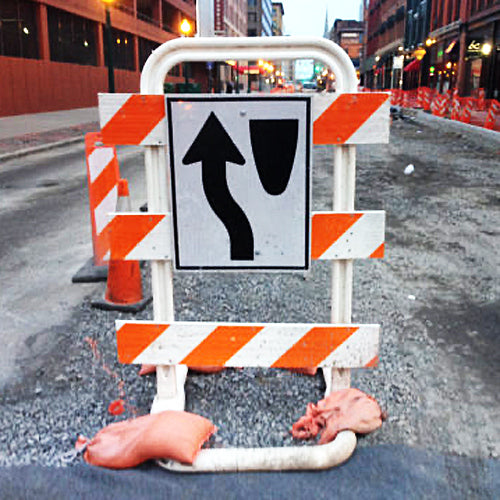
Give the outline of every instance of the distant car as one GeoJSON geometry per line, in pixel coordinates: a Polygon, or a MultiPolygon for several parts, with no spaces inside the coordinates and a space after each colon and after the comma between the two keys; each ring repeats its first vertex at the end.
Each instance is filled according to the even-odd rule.
{"type": "Polygon", "coordinates": [[[303,90],[305,91],[310,90],[314,91],[317,89],[317,85],[316,82],[312,81],[308,82],[304,82],[303,85],[303,90]]]}

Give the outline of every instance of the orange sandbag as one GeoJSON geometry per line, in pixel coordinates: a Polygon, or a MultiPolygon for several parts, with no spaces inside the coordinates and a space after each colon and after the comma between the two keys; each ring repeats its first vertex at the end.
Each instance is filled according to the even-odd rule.
{"type": "Polygon", "coordinates": [[[141,376],[150,374],[155,373],[156,373],[156,365],[146,364],[142,364],[140,370],[138,374],[141,376]]]}
{"type": "Polygon", "coordinates": [[[148,415],[112,424],[99,431],[93,439],[89,441],[84,456],[85,461],[92,465],[116,469],[121,469],[135,466],[149,459],[169,458],[184,463],[192,464],[203,444],[216,430],[215,426],[208,420],[201,416],[186,412],[178,411],[165,411],[160,413],[148,415]]]}
{"type": "Polygon", "coordinates": [[[306,415],[300,418],[292,427],[292,434],[295,439],[307,439],[315,437],[321,431],[321,437],[318,444],[324,444],[333,440],[340,431],[349,430],[358,433],[366,434],[380,427],[385,417],[380,407],[375,399],[359,390],[354,388],[349,388],[333,392],[326,398],[320,401],[316,405],[309,403],[306,411],[306,415]]]}
{"type": "MultiPolygon", "coordinates": [[[[209,366],[203,367],[193,366],[189,366],[189,369],[195,371],[203,373],[217,373],[225,369],[224,367],[219,367],[209,366]]],[[[156,365],[143,364],[139,372],[140,376],[151,374],[156,372],[156,365]]]]}
{"type": "Polygon", "coordinates": [[[317,367],[306,367],[304,368],[288,368],[288,370],[292,371],[292,372],[304,375],[315,376],[317,372],[317,367]]]}

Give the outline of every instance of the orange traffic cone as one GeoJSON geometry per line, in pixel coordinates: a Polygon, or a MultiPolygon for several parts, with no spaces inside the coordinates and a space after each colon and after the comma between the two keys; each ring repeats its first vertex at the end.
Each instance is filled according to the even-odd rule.
{"type": "MultiPolygon", "coordinates": [[[[144,298],[142,291],[142,282],[139,261],[132,261],[110,260],[108,267],[108,273],[107,286],[104,300],[98,300],[91,303],[93,307],[108,310],[118,310],[128,312],[137,312],[143,310],[152,299],[151,297],[144,298]]],[[[118,183],[118,191],[117,212],[131,212],[128,185],[127,179],[120,179],[118,183]]]]}

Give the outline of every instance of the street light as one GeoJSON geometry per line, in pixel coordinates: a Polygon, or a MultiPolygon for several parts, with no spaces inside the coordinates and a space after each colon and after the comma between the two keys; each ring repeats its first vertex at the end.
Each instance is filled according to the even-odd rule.
{"type": "MultiPolygon", "coordinates": [[[[187,36],[191,33],[192,27],[190,22],[185,18],[181,22],[180,26],[180,30],[183,36],[187,36]]],[[[189,91],[188,90],[188,84],[187,63],[184,63],[183,68],[184,75],[185,79],[185,92],[189,91]]]]}
{"type": "Polygon", "coordinates": [[[113,59],[112,31],[111,23],[109,5],[114,4],[114,0],[102,0],[104,4],[105,8],[106,24],[106,51],[107,55],[108,79],[108,89],[109,93],[114,93],[115,91],[113,59]]]}
{"type": "Polygon", "coordinates": [[[182,34],[185,36],[189,36],[190,33],[192,29],[191,23],[186,19],[183,19],[180,25],[180,29],[182,34]]]}
{"type": "Polygon", "coordinates": [[[492,45],[488,43],[484,43],[482,46],[481,50],[482,54],[487,56],[488,55],[491,53],[492,49],[492,45]]]}

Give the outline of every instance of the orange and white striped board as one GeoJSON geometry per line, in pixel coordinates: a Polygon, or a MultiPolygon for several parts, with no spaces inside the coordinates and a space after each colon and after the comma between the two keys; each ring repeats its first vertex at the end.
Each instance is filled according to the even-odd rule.
{"type": "Polygon", "coordinates": [[[167,323],[159,323],[143,321],[125,321],[117,320],[116,324],[117,330],[117,346],[119,362],[127,364],[183,365],[194,366],[295,368],[326,366],[338,368],[349,368],[372,367],[377,364],[380,325],[350,325],[271,323],[266,324],[248,323],[177,322],[167,323]]]}
{"type": "Polygon", "coordinates": [[[107,233],[107,226],[110,220],[110,212],[114,212],[116,208],[118,195],[117,188],[119,177],[119,167],[115,147],[99,145],[102,140],[101,133],[88,133],[85,137],[86,159],[89,194],[94,260],[95,265],[104,265],[109,256],[110,245],[107,233]]]}
{"type": "Polygon", "coordinates": [[[390,112],[390,93],[357,93],[349,94],[321,94],[313,97],[312,105],[313,131],[313,144],[319,145],[336,144],[376,144],[389,142],[390,112]]]}
{"type": "Polygon", "coordinates": [[[312,213],[311,236],[311,258],[315,260],[335,260],[369,258],[383,258],[385,246],[385,211],[364,211],[362,212],[316,212],[312,213]]]}
{"type": "MultiPolygon", "coordinates": [[[[354,93],[352,94],[326,94],[312,97],[313,131],[313,144],[364,144],[389,143],[390,105],[388,93],[354,93]]],[[[167,145],[166,101],[169,97],[158,95],[122,94],[110,94],[100,93],[99,98],[99,106],[100,122],[103,140],[106,144],[121,145],[167,145]]],[[[215,101],[217,95],[212,95],[215,101]]],[[[287,95],[281,98],[287,99],[287,95]]]]}
{"type": "MultiPolygon", "coordinates": [[[[385,211],[365,211],[363,212],[314,212],[312,216],[311,259],[319,260],[357,259],[362,258],[382,258],[384,254],[385,236],[385,211]]],[[[171,218],[168,214],[142,213],[114,213],[109,224],[109,233],[111,252],[111,259],[116,260],[171,260],[173,255],[172,243],[171,218]]]]}

